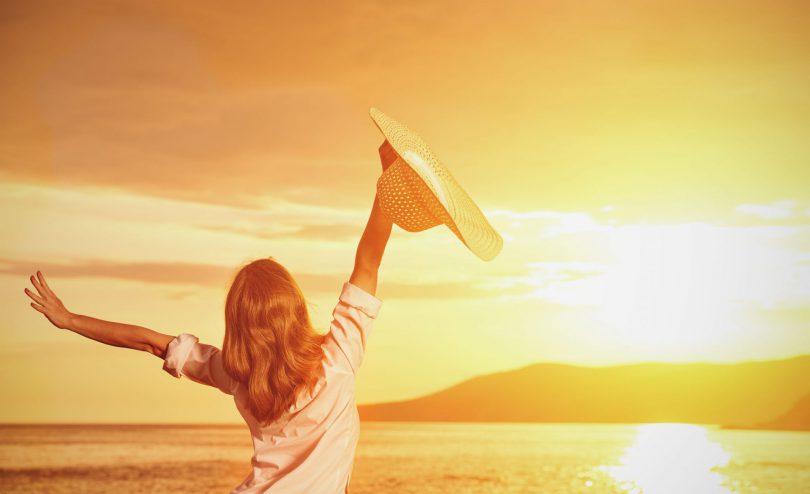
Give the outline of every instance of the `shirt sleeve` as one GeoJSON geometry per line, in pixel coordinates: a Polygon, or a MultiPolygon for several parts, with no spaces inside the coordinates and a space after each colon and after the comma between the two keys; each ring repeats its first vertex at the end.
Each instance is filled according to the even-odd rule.
{"type": "Polygon", "coordinates": [[[353,373],[356,374],[362,362],[369,334],[374,320],[377,316],[382,304],[381,300],[350,282],[346,282],[343,286],[338,302],[333,311],[329,334],[333,337],[338,346],[347,359],[353,373]]]}
{"type": "Polygon", "coordinates": [[[177,336],[169,343],[164,360],[163,370],[178,378],[184,376],[196,382],[215,387],[227,394],[234,394],[238,383],[229,376],[224,370],[221,351],[213,346],[199,343],[198,337],[190,334],[184,333],[177,336]]]}

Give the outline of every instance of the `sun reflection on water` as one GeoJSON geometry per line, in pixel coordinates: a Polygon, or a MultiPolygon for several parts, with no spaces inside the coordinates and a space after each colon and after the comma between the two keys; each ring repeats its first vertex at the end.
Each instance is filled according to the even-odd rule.
{"type": "Polygon", "coordinates": [[[634,442],[625,452],[620,465],[603,467],[617,481],[620,487],[630,493],[649,494],[678,493],[725,494],[735,492],[723,485],[724,477],[713,469],[728,465],[732,455],[707,437],[707,431],[704,427],[688,424],[661,423],[640,425],[634,442]]]}

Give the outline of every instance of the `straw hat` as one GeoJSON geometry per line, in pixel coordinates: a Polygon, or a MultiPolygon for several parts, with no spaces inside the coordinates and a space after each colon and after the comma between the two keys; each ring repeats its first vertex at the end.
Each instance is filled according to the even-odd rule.
{"type": "Polygon", "coordinates": [[[407,231],[416,232],[444,224],[476,255],[486,261],[493,259],[502,249],[503,240],[490,224],[482,212],[457,182],[446,167],[431,151],[425,142],[414,132],[375,108],[370,108],[371,118],[400,157],[383,172],[377,183],[377,193],[381,209],[396,224],[407,231]]]}

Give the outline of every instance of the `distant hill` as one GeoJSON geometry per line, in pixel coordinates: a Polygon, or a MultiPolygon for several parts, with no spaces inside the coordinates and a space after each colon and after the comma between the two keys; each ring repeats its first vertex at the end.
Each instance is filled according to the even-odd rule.
{"type": "Polygon", "coordinates": [[[757,425],[756,428],[771,429],[800,430],[810,431],[810,394],[807,394],[785,413],[774,420],[757,425]]]}
{"type": "Polygon", "coordinates": [[[542,363],[514,370],[475,377],[439,392],[410,400],[358,406],[361,419],[386,421],[558,422],[626,423],[645,422],[681,422],[723,424],[754,424],[767,422],[786,413],[796,402],[810,393],[810,355],[783,360],[746,362],[731,364],[693,363],[680,364],[654,363],[601,367],[588,367],[542,363]]]}

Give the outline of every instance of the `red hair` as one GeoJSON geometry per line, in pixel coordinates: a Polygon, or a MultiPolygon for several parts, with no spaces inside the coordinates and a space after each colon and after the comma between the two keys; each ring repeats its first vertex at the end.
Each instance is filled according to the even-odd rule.
{"type": "Polygon", "coordinates": [[[295,402],[298,394],[306,390],[311,391],[316,383],[323,356],[322,343],[325,337],[317,333],[312,326],[303,294],[288,271],[271,257],[256,260],[242,267],[233,280],[227,296],[225,310],[225,334],[222,354],[225,371],[233,378],[246,386],[249,411],[263,425],[276,421],[295,402]]]}

